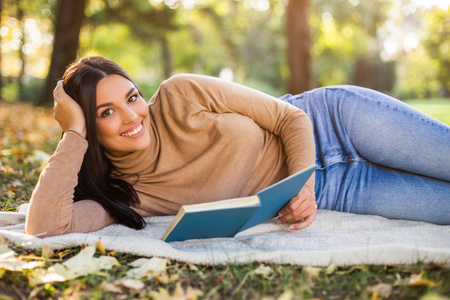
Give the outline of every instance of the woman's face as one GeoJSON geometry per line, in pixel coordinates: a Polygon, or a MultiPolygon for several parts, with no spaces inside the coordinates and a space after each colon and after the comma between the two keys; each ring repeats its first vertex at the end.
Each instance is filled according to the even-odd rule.
{"type": "Polygon", "coordinates": [[[147,104],[139,94],[135,86],[127,79],[119,75],[108,75],[98,82],[96,90],[96,101],[97,133],[98,139],[107,152],[115,156],[120,156],[132,152],[144,149],[150,145],[149,126],[149,112],[147,104]]]}

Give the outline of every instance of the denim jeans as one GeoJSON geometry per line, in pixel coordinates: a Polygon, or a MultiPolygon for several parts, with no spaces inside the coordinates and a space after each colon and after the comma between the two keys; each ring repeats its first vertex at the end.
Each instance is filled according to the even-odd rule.
{"type": "Polygon", "coordinates": [[[316,146],[316,181],[315,190],[318,208],[356,213],[380,215],[389,218],[424,221],[439,224],[450,224],[450,126],[438,121],[391,97],[370,89],[353,86],[332,86],[317,89],[298,95],[286,95],[280,98],[296,106],[306,112],[312,120],[316,146]]]}

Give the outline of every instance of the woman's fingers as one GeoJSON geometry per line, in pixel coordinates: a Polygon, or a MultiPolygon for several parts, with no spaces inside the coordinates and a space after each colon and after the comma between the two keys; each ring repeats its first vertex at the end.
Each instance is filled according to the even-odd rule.
{"type": "Polygon", "coordinates": [[[53,108],[55,120],[59,123],[63,131],[72,130],[78,133],[84,137],[86,137],[85,119],[84,114],[82,110],[80,105],[65,92],[63,86],[63,81],[59,80],[53,92],[54,102],[54,108],[53,108]]]}
{"type": "Polygon", "coordinates": [[[315,219],[317,212],[315,212],[315,213],[307,217],[301,222],[293,224],[290,225],[290,229],[293,230],[298,230],[303,229],[311,225],[315,219]]]}
{"type": "Polygon", "coordinates": [[[302,189],[298,196],[294,197],[291,201],[282,208],[279,213],[277,223],[293,223],[301,221],[301,223],[293,224],[291,225],[291,229],[300,229],[305,228],[311,224],[314,221],[317,210],[317,205],[315,201],[315,196],[306,189],[302,189]]]}

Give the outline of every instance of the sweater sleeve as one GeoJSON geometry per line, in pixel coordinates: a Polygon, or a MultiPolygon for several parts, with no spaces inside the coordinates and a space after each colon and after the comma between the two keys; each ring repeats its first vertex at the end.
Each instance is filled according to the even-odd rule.
{"type": "Polygon", "coordinates": [[[113,223],[113,220],[100,204],[91,200],[73,201],[74,195],[74,190],[77,184],[78,173],[81,167],[88,145],[87,141],[83,137],[72,131],[66,131],[55,152],[42,172],[38,182],[32,194],[26,218],[26,233],[41,237],[57,235],[75,232],[87,232],[94,231],[113,223]]]}
{"type": "MultiPolygon", "coordinates": [[[[262,128],[281,138],[287,158],[287,164],[289,175],[293,174],[315,164],[315,144],[311,120],[307,114],[300,109],[288,103],[271,96],[250,88],[231,82],[212,77],[197,75],[180,74],[174,76],[167,80],[161,85],[160,93],[173,93],[184,98],[184,101],[196,102],[203,106],[205,110],[217,113],[236,113],[249,117],[262,128]]],[[[305,186],[313,195],[315,179],[313,174],[305,186]]]]}

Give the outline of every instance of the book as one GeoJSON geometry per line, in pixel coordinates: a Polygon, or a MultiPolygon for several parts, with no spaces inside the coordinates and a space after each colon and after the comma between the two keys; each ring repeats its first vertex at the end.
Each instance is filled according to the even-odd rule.
{"type": "Polygon", "coordinates": [[[313,173],[317,166],[313,165],[274,184],[260,191],[254,196],[231,199],[205,203],[182,206],[172,222],[164,234],[162,238],[166,242],[222,237],[233,237],[240,232],[274,218],[282,207],[298,194],[304,185],[313,173]]]}

